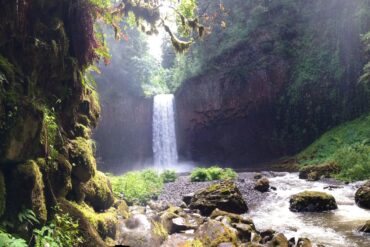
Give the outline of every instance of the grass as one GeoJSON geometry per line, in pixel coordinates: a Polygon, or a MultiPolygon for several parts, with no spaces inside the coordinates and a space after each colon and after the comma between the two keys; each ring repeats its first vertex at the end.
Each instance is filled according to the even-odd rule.
{"type": "Polygon", "coordinates": [[[347,181],[364,180],[370,178],[370,114],[340,125],[328,131],[306,149],[298,154],[297,158],[302,165],[316,165],[328,162],[333,162],[340,166],[341,171],[336,178],[347,181]]]}
{"type": "Polygon", "coordinates": [[[115,195],[121,197],[131,204],[144,204],[154,197],[158,196],[163,188],[164,183],[159,173],[152,169],[146,169],[141,171],[132,171],[128,172],[121,176],[116,176],[108,175],[109,178],[112,184],[112,188],[115,195]]]}
{"type": "Polygon", "coordinates": [[[190,179],[193,182],[199,182],[217,180],[229,180],[237,178],[237,174],[233,169],[229,168],[224,169],[217,166],[211,166],[213,167],[205,168],[201,168],[199,167],[194,169],[191,174],[190,179]]]}

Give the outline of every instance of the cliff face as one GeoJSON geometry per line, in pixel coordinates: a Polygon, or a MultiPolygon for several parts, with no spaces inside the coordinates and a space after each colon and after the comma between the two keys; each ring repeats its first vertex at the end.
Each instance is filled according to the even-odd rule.
{"type": "Polygon", "coordinates": [[[368,11],[368,4],[363,1],[338,1],[290,2],[280,1],[264,7],[265,11],[258,14],[253,14],[260,5],[256,4],[250,8],[250,22],[256,23],[246,38],[233,47],[224,51],[218,56],[207,62],[208,66],[200,75],[185,82],[176,94],[178,140],[180,156],[185,159],[212,164],[218,162],[240,167],[271,160],[286,155],[293,154],[307,145],[329,128],[339,123],[356,117],[369,110],[369,97],[364,87],[358,81],[365,59],[361,38],[361,34],[369,27],[361,13],[368,11]]]}
{"type": "MultiPolygon", "coordinates": [[[[32,228],[18,227],[14,219],[23,208],[33,210],[42,225],[54,217],[53,207],[57,204],[64,210],[70,203],[66,199],[81,203],[85,201],[85,185],[96,176],[96,164],[93,143],[91,139],[91,129],[95,127],[100,114],[100,108],[97,95],[84,75],[85,68],[92,62],[91,45],[94,41],[92,28],[93,18],[89,11],[90,1],[10,1],[0,0],[0,168],[1,191],[0,196],[0,220],[12,221],[15,227],[6,230],[26,238],[32,233],[32,228]]],[[[96,229],[86,223],[81,213],[73,206],[69,206],[67,212],[75,219],[80,221],[82,234],[86,240],[85,246],[105,246],[96,229]]]]}

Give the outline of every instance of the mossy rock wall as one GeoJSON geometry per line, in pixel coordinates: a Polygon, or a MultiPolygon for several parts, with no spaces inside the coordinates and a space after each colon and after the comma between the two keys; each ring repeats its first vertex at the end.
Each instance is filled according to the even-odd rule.
{"type": "MultiPolygon", "coordinates": [[[[10,1],[0,0],[0,162],[0,219],[10,219],[18,214],[23,208],[32,209],[42,224],[53,216],[50,210],[57,202],[61,202],[61,207],[80,220],[80,227],[87,242],[87,246],[105,246],[98,232],[92,228],[84,217],[66,198],[82,203],[85,198],[83,188],[96,173],[93,142],[91,138],[91,129],[95,127],[100,115],[99,97],[84,75],[85,71],[92,59],[90,55],[93,30],[93,25],[87,25],[90,17],[87,0],[75,1],[70,0],[30,1],[10,1]]],[[[110,188],[106,180],[100,180],[100,188],[110,188]]]]}

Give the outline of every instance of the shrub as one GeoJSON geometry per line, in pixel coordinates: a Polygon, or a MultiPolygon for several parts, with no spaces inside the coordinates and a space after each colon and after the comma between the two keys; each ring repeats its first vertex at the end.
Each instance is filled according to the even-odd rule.
{"type": "Polygon", "coordinates": [[[192,172],[190,178],[191,181],[194,182],[210,181],[215,180],[226,180],[235,179],[237,176],[237,174],[233,169],[229,168],[224,169],[217,166],[213,166],[209,168],[195,168],[192,172]]]}
{"type": "Polygon", "coordinates": [[[207,169],[205,168],[195,168],[192,172],[190,178],[192,182],[197,182],[208,181],[212,180],[209,174],[207,169]]]}
{"type": "Polygon", "coordinates": [[[176,172],[173,170],[165,170],[161,175],[161,176],[163,183],[174,182],[177,178],[176,172]]]}
{"type": "Polygon", "coordinates": [[[158,173],[151,169],[146,169],[142,171],[134,171],[128,172],[121,176],[110,176],[113,191],[117,196],[121,197],[131,204],[144,204],[151,199],[156,196],[160,193],[163,187],[163,182],[162,178],[158,174],[158,173]]]}

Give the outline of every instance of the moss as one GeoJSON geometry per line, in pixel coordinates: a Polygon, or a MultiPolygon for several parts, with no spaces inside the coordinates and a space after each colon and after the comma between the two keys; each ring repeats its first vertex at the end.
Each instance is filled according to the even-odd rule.
{"type": "Polygon", "coordinates": [[[89,204],[97,211],[104,210],[112,206],[114,202],[114,198],[110,182],[108,178],[106,177],[104,173],[97,171],[94,177],[87,182],[84,186],[84,191],[86,195],[85,201],[89,204]]]}
{"type": "Polygon", "coordinates": [[[91,137],[91,132],[92,132],[90,128],[85,126],[86,125],[81,124],[77,123],[79,124],[76,124],[75,128],[74,132],[75,130],[75,135],[81,137],[83,137],[87,139],[91,137]]]}
{"type": "Polygon", "coordinates": [[[196,239],[201,241],[204,246],[211,247],[216,247],[220,244],[223,243],[227,243],[231,242],[233,247],[239,246],[238,239],[235,231],[232,230],[228,227],[223,224],[224,223],[217,222],[217,225],[213,225],[213,223],[207,223],[204,224],[211,224],[210,226],[206,226],[210,228],[211,229],[206,229],[206,230],[203,234],[203,235],[198,236],[197,234],[196,239]]]}
{"type": "Polygon", "coordinates": [[[120,200],[116,202],[115,201],[115,206],[117,210],[117,213],[125,219],[126,219],[130,218],[130,214],[128,205],[127,204],[124,200],[120,200]]]}
{"type": "Polygon", "coordinates": [[[0,55],[0,72],[3,72],[7,78],[10,82],[14,82],[15,81],[16,69],[13,64],[9,62],[6,58],[0,55]]]}
{"type": "Polygon", "coordinates": [[[2,172],[0,170],[0,217],[2,216],[5,211],[6,207],[6,190],[4,176],[2,172]]]}
{"type": "MultiPolygon", "coordinates": [[[[50,181],[54,192],[57,197],[64,197],[71,191],[72,187],[71,174],[72,170],[72,166],[65,156],[59,154],[56,161],[56,165],[51,168],[53,168],[50,172],[52,180],[50,181]]],[[[40,164],[39,162],[38,160],[38,164],[40,164]]]]}
{"type": "Polygon", "coordinates": [[[168,232],[167,230],[162,223],[156,221],[152,221],[152,228],[153,234],[157,235],[159,237],[164,240],[168,238],[168,232]]]}
{"type": "Polygon", "coordinates": [[[117,211],[113,208],[111,208],[105,212],[101,213],[99,213],[95,212],[93,208],[86,204],[85,203],[79,204],[72,202],[71,204],[75,207],[80,210],[80,211],[84,216],[98,232],[103,239],[107,238],[105,237],[110,237],[114,239],[116,235],[116,227],[118,222],[117,215],[117,211]]]}
{"type": "Polygon", "coordinates": [[[78,136],[75,140],[71,140],[69,148],[69,152],[70,160],[72,163],[73,168],[72,169],[72,174],[82,182],[86,182],[94,176],[96,171],[96,162],[94,157],[92,144],[91,140],[86,139],[78,136]]]}
{"type": "Polygon", "coordinates": [[[60,207],[64,213],[68,213],[74,220],[78,220],[79,226],[80,229],[84,239],[84,244],[81,246],[85,247],[89,247],[94,246],[99,247],[103,247],[107,246],[99,234],[96,227],[91,222],[86,216],[85,213],[86,213],[83,206],[73,203],[64,199],[60,198],[58,201],[60,207]]]}
{"type": "Polygon", "coordinates": [[[318,212],[337,209],[337,205],[335,199],[332,195],[323,192],[311,191],[304,191],[302,192],[291,196],[290,201],[290,210],[294,212],[318,212]]]}
{"type": "Polygon", "coordinates": [[[203,243],[199,240],[187,240],[185,244],[179,247],[204,247],[203,243]]]}
{"type": "Polygon", "coordinates": [[[9,194],[8,192],[9,197],[7,201],[8,209],[14,211],[13,213],[17,214],[21,209],[23,207],[27,208],[32,209],[41,223],[45,223],[47,219],[47,212],[45,199],[44,188],[43,176],[36,162],[31,160],[24,164],[18,165],[12,174],[9,183],[9,194]]]}
{"type": "Polygon", "coordinates": [[[59,128],[56,120],[56,116],[54,112],[45,107],[43,107],[43,133],[41,137],[41,142],[45,147],[46,152],[49,160],[54,160],[58,157],[58,152],[56,148],[57,143],[56,143],[59,130],[59,128]]]}

